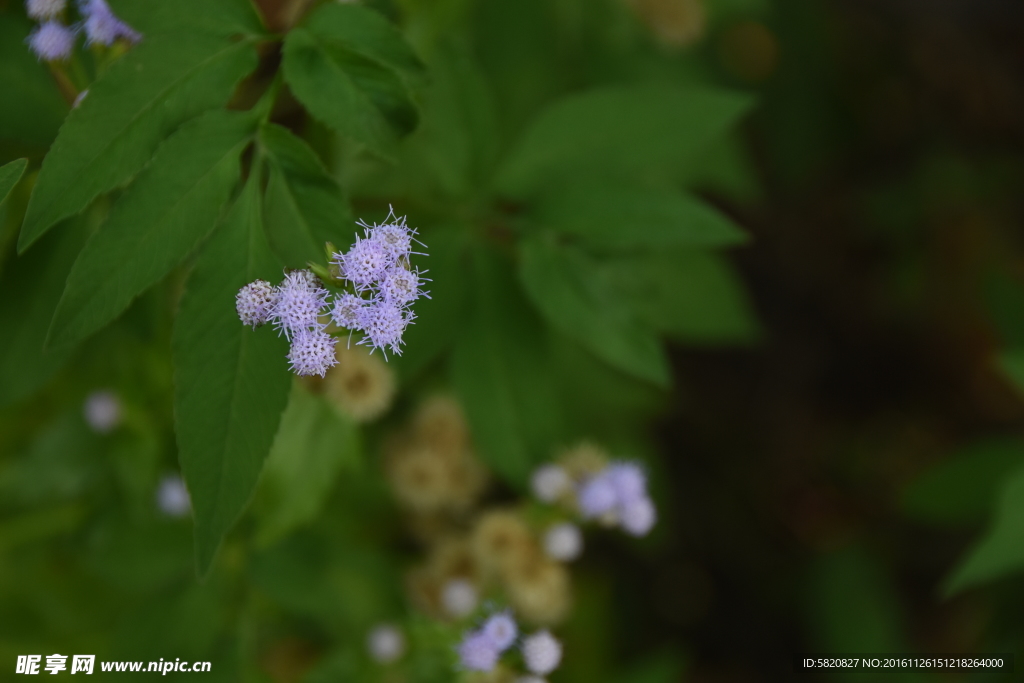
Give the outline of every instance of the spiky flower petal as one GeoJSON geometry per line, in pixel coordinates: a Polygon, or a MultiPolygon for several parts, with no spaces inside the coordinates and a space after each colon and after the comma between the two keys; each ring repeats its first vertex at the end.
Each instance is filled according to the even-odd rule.
{"type": "Polygon", "coordinates": [[[359,324],[366,336],[359,343],[383,350],[386,346],[395,354],[401,354],[400,347],[404,330],[413,318],[413,314],[392,303],[379,301],[371,305],[364,307],[361,312],[359,324]]]}
{"type": "Polygon", "coordinates": [[[274,323],[278,331],[290,339],[300,331],[311,329],[322,329],[318,318],[326,304],[328,293],[309,270],[302,270],[289,273],[278,289],[277,296],[270,318],[274,323]]]}

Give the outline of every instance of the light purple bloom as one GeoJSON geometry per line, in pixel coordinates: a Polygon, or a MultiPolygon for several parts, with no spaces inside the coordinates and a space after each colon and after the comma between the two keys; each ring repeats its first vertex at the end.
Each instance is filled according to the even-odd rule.
{"type": "Polygon", "coordinates": [[[50,61],[66,60],[71,56],[74,46],[76,32],[56,21],[51,20],[44,23],[31,33],[28,39],[29,46],[39,59],[50,61]]]}
{"type": "Polygon", "coordinates": [[[586,518],[598,517],[614,509],[618,501],[615,488],[605,470],[582,484],[578,491],[577,500],[582,515],[586,518]]]}
{"type": "Polygon", "coordinates": [[[395,354],[401,354],[400,346],[405,328],[413,320],[413,314],[391,303],[379,301],[371,305],[364,307],[360,313],[359,325],[366,336],[358,343],[382,349],[388,347],[395,354]]]}
{"type": "Polygon", "coordinates": [[[283,332],[288,339],[302,330],[315,329],[319,330],[323,327],[319,322],[319,317],[326,304],[328,293],[308,270],[290,272],[277,290],[277,296],[270,319],[274,321],[279,333],[283,332]]]}
{"type": "Polygon", "coordinates": [[[82,0],[81,5],[81,12],[85,18],[84,25],[89,44],[98,43],[109,46],[113,44],[118,38],[123,38],[133,43],[139,42],[143,38],[140,34],[115,16],[105,0],[82,0]]]}
{"type": "Polygon", "coordinates": [[[482,632],[471,632],[466,635],[457,650],[461,665],[464,669],[474,671],[491,671],[496,665],[500,655],[499,648],[492,639],[482,632]]]}
{"type": "Polygon", "coordinates": [[[32,19],[38,21],[43,21],[57,18],[66,9],[66,0],[26,0],[25,6],[27,15],[32,19]]]}
{"type": "Polygon", "coordinates": [[[287,357],[292,369],[296,374],[304,376],[318,375],[323,377],[329,368],[337,364],[335,353],[336,339],[320,329],[300,329],[295,334],[287,357]]]}
{"type": "Polygon", "coordinates": [[[335,255],[335,260],[344,278],[352,282],[358,291],[364,291],[373,287],[383,275],[385,269],[390,263],[388,252],[380,242],[372,238],[357,238],[356,242],[347,253],[335,255]]]}
{"type": "Polygon", "coordinates": [[[412,270],[399,263],[385,269],[378,287],[383,300],[399,306],[407,306],[420,297],[427,294],[420,287],[421,282],[420,271],[412,270]]]}
{"type": "Polygon", "coordinates": [[[109,433],[121,423],[122,417],[122,409],[120,400],[114,392],[106,390],[100,390],[89,394],[83,407],[83,413],[87,423],[95,432],[103,434],[109,433]]]}
{"type": "Polygon", "coordinates": [[[191,503],[189,494],[185,484],[181,477],[177,475],[168,475],[161,479],[156,493],[157,505],[161,512],[172,517],[184,517],[191,511],[191,503]]]}
{"type": "Polygon", "coordinates": [[[510,612],[506,611],[492,615],[484,624],[480,632],[491,640],[501,653],[513,645],[518,635],[518,629],[515,620],[511,617],[510,612]]]}
{"type": "Polygon", "coordinates": [[[340,327],[358,331],[362,329],[360,321],[362,309],[368,305],[369,301],[350,293],[346,292],[336,297],[331,315],[334,323],[340,327]]]}
{"type": "Polygon", "coordinates": [[[656,509],[651,499],[645,496],[621,506],[619,512],[620,522],[624,530],[634,536],[644,536],[652,529],[656,521],[656,509]]]}
{"type": "Polygon", "coordinates": [[[603,473],[608,479],[616,493],[618,504],[623,505],[646,496],[646,477],[640,466],[632,462],[621,462],[610,465],[603,473]]]}
{"type": "Polygon", "coordinates": [[[277,296],[277,290],[270,283],[263,280],[256,280],[242,287],[236,295],[236,310],[242,323],[254,328],[263,325],[270,319],[277,296]]]}

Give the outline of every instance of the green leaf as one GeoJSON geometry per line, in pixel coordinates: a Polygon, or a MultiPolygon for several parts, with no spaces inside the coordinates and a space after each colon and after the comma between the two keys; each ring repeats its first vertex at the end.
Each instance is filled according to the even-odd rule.
{"type": "Polygon", "coordinates": [[[88,241],[70,273],[50,329],[48,343],[59,347],[77,342],[117,317],[137,295],[159,280],[172,268],[183,260],[212,229],[240,174],[239,156],[249,142],[254,129],[254,119],[248,114],[214,111],[182,127],[157,152],[152,162],[116,204],[107,221],[88,241]]]}
{"type": "Polygon", "coordinates": [[[512,484],[523,485],[534,465],[549,457],[559,426],[559,409],[551,372],[543,326],[520,293],[510,266],[502,257],[479,246],[473,253],[473,281],[469,287],[475,298],[475,311],[457,340],[452,362],[452,376],[468,418],[481,458],[512,484]]]}
{"type": "Polygon", "coordinates": [[[976,585],[993,580],[1024,569],[1024,545],[1020,542],[1024,534],[1024,468],[1018,468],[1006,477],[999,488],[996,511],[992,525],[945,580],[943,586],[943,594],[948,597],[976,585]]]}
{"type": "Polygon", "coordinates": [[[998,357],[998,366],[1009,379],[1020,393],[1024,394],[1024,351],[1014,349],[1002,352],[998,357]]]}
{"type": "Polygon", "coordinates": [[[643,322],[658,332],[689,344],[748,343],[757,340],[759,329],[742,285],[729,264],[722,256],[708,251],[692,249],[672,249],[653,253],[618,256],[603,263],[601,268],[618,291],[628,298],[631,307],[643,322]]]}
{"type": "Polygon", "coordinates": [[[363,7],[333,3],[323,5],[311,15],[306,25],[290,32],[285,40],[283,68],[285,78],[295,95],[313,116],[342,134],[350,137],[383,155],[390,155],[398,138],[415,127],[418,115],[409,90],[408,80],[412,71],[419,68],[418,60],[396,30],[381,16],[363,7]]]}
{"type": "Polygon", "coordinates": [[[233,305],[237,290],[255,278],[275,279],[282,269],[270,250],[261,225],[258,179],[254,174],[221,227],[206,245],[185,290],[174,329],[173,348],[175,363],[175,420],[181,465],[191,495],[195,521],[195,543],[198,574],[207,573],[222,538],[241,513],[251,497],[287,401],[290,379],[286,364],[287,342],[267,326],[254,331],[240,324],[233,305]]]}
{"type": "Polygon", "coordinates": [[[750,106],[750,97],[718,90],[641,85],[607,87],[564,98],[543,111],[526,131],[498,172],[496,187],[504,194],[520,197],[531,194],[566,178],[597,174],[626,178],[640,172],[678,167],[693,157],[735,123],[750,106]]]}
{"type": "Polygon", "coordinates": [[[355,231],[348,205],[340,186],[330,175],[314,152],[305,142],[281,126],[270,124],[261,127],[259,139],[270,163],[270,176],[266,193],[265,217],[269,240],[275,251],[289,267],[302,268],[310,261],[319,262],[323,259],[325,242],[331,242],[341,249],[349,244],[355,231]]]}
{"type": "Polygon", "coordinates": [[[46,236],[31,249],[6,266],[0,279],[0,290],[19,294],[0,299],[0,343],[0,405],[8,404],[28,396],[41,387],[66,361],[72,349],[68,347],[44,351],[44,342],[56,307],[61,297],[67,275],[86,240],[88,232],[85,219],[76,218],[60,231],[46,236]]]}
{"type": "Polygon", "coordinates": [[[360,451],[359,432],[355,423],[335,410],[322,398],[312,395],[296,382],[266,462],[260,485],[261,501],[257,542],[266,545],[278,540],[297,527],[314,519],[326,501],[340,469],[358,467],[360,451]]]}
{"type": "Polygon", "coordinates": [[[546,228],[579,236],[592,246],[607,249],[676,247],[680,246],[705,247],[734,245],[745,241],[746,237],[728,218],[693,196],[672,190],[644,189],[614,184],[610,185],[583,185],[553,192],[540,203],[537,220],[546,228]]]}
{"type": "Polygon", "coordinates": [[[669,365],[659,341],[650,330],[631,314],[625,303],[601,276],[597,266],[578,250],[556,246],[543,236],[525,239],[521,245],[520,277],[531,300],[552,326],[578,341],[606,362],[628,373],[666,387],[670,382],[669,365]]]}
{"type": "Polygon", "coordinates": [[[50,145],[70,107],[61,97],[46,66],[35,58],[23,41],[34,25],[23,17],[8,11],[0,15],[0,92],[4,92],[4,103],[0,110],[0,138],[9,144],[30,146],[33,152],[50,145]]]}
{"type": "Polygon", "coordinates": [[[984,521],[993,509],[1000,486],[1006,479],[1006,475],[1024,464],[1024,442],[1017,438],[989,439],[970,444],[923,474],[904,491],[902,498],[903,508],[909,515],[927,522],[950,525],[970,524],[984,521]]]}
{"type": "Polygon", "coordinates": [[[0,204],[2,204],[20,179],[21,178],[28,163],[27,159],[19,159],[6,164],[0,168],[0,204]]]}
{"type": "Polygon", "coordinates": [[[250,0],[177,0],[170,2],[163,0],[110,0],[109,4],[120,18],[142,33],[147,40],[164,33],[185,31],[206,33],[227,36],[241,34],[253,36],[265,33],[260,19],[250,0]]]}
{"type": "Polygon", "coordinates": [[[149,162],[161,141],[184,122],[227,102],[238,82],[256,66],[256,56],[252,42],[234,42],[197,33],[149,37],[123,57],[89,88],[89,93],[69,115],[43,164],[19,239],[19,252],[24,250],[61,219],[79,213],[100,194],[125,184],[149,162]]]}

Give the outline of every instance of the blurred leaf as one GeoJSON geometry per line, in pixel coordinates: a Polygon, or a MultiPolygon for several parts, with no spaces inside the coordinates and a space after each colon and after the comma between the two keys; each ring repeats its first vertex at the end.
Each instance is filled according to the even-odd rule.
{"type": "Polygon", "coordinates": [[[184,258],[212,229],[240,174],[240,155],[252,136],[254,121],[248,114],[213,111],[183,126],[159,150],[150,164],[114,207],[106,223],[87,242],[70,273],[49,332],[48,343],[55,347],[72,345],[116,318],[136,296],[160,279],[184,258]]]}
{"type": "Polygon", "coordinates": [[[500,169],[496,187],[504,194],[519,197],[532,194],[564,178],[600,172],[622,179],[644,170],[678,168],[732,126],[749,107],[750,99],[746,96],[715,90],[644,85],[607,87],[564,98],[544,110],[527,130],[500,169]]]}
{"type": "Polygon", "coordinates": [[[0,205],[4,202],[11,191],[23,175],[24,171],[27,166],[27,159],[18,159],[0,167],[0,205]]]}
{"type": "Polygon", "coordinates": [[[1015,349],[1002,352],[998,358],[998,366],[1011,381],[1020,393],[1024,393],[1024,351],[1015,349]]]}
{"type": "Polygon", "coordinates": [[[25,513],[0,520],[0,554],[5,554],[21,545],[37,543],[54,536],[64,535],[77,528],[85,516],[86,512],[82,505],[76,503],[54,506],[47,506],[25,513]]]}
{"type": "Polygon", "coordinates": [[[608,363],[628,373],[666,387],[670,382],[669,365],[658,339],[638,320],[633,317],[624,303],[602,278],[596,266],[581,252],[571,248],[559,248],[543,236],[524,240],[521,245],[520,275],[526,291],[534,304],[552,326],[578,341],[608,363]]]}
{"type": "Polygon", "coordinates": [[[457,339],[452,362],[452,377],[467,415],[481,458],[511,483],[523,486],[533,465],[547,458],[560,420],[557,400],[550,370],[543,326],[522,296],[508,262],[497,254],[480,247],[473,251],[473,280],[469,288],[474,297],[474,310],[466,326],[457,339]]]}
{"type": "Polygon", "coordinates": [[[729,219],[697,198],[672,190],[647,189],[618,185],[579,185],[563,190],[556,190],[541,201],[537,220],[546,228],[579,236],[593,247],[609,249],[728,246],[746,241],[746,235],[729,219]]]}
{"type": "Polygon", "coordinates": [[[224,534],[230,529],[250,499],[287,401],[290,378],[286,365],[287,342],[268,327],[253,331],[240,323],[234,309],[235,294],[243,285],[257,278],[272,279],[282,270],[268,247],[261,223],[258,178],[253,175],[222,225],[204,249],[184,293],[174,331],[173,348],[176,368],[175,418],[181,464],[192,500],[195,522],[196,563],[200,575],[206,574],[224,534]]]}
{"type": "Polygon", "coordinates": [[[420,67],[419,62],[398,31],[385,18],[362,6],[333,3],[322,5],[310,15],[304,26],[290,31],[285,41],[283,69],[286,79],[294,94],[314,116],[344,135],[349,136],[382,154],[390,155],[398,137],[415,128],[418,114],[409,91],[408,77],[420,67]]]}
{"type": "Polygon", "coordinates": [[[290,268],[304,268],[309,261],[319,262],[323,260],[325,242],[331,242],[341,249],[349,246],[354,228],[347,202],[339,185],[329,174],[315,153],[305,142],[281,126],[268,124],[261,127],[259,140],[270,162],[270,177],[266,192],[266,227],[269,241],[277,254],[290,268]]]}
{"type": "Polygon", "coordinates": [[[343,468],[359,467],[360,446],[358,428],[350,419],[342,416],[321,398],[310,394],[296,381],[265,465],[260,487],[263,504],[260,508],[257,542],[265,545],[273,542],[316,517],[330,493],[336,476],[343,468]]]}
{"type": "Polygon", "coordinates": [[[114,657],[120,659],[155,660],[172,652],[183,660],[210,660],[209,651],[228,623],[227,600],[229,594],[222,580],[211,580],[202,585],[190,580],[170,591],[160,591],[138,606],[123,619],[117,634],[114,657]]]}
{"type": "Polygon", "coordinates": [[[928,522],[942,524],[970,524],[984,521],[992,511],[998,490],[1005,481],[1007,474],[1024,464],[1024,442],[1016,438],[975,442],[961,449],[923,474],[905,490],[902,497],[903,507],[909,515],[928,522]]]}
{"type": "Polygon", "coordinates": [[[38,61],[24,43],[33,25],[28,20],[11,12],[0,13],[0,92],[4,92],[4,104],[0,109],[0,139],[35,147],[46,147],[51,143],[69,109],[68,105],[61,97],[46,66],[38,61]]]}
{"type": "Polygon", "coordinates": [[[667,651],[650,657],[632,667],[622,674],[616,677],[617,683],[676,683],[682,680],[686,666],[685,659],[677,652],[667,651]]]}
{"type": "Polygon", "coordinates": [[[999,488],[997,509],[990,527],[950,574],[943,583],[943,594],[948,597],[981,583],[987,582],[1024,569],[1024,544],[1020,543],[1024,535],[1024,469],[1017,468],[1006,477],[999,488]]]}
{"type": "Polygon", "coordinates": [[[189,577],[193,562],[191,525],[185,521],[166,520],[131,523],[119,515],[107,523],[96,525],[90,540],[92,545],[87,562],[91,571],[120,590],[135,592],[151,591],[189,577]]]}
{"type": "Polygon", "coordinates": [[[46,236],[27,252],[9,263],[0,278],[0,288],[19,295],[0,298],[0,346],[0,405],[6,405],[31,395],[61,368],[70,355],[72,347],[44,351],[44,342],[55,310],[64,288],[64,282],[87,237],[87,226],[82,218],[74,218],[57,233],[46,236]]]}
{"type": "MultiPolygon", "coordinates": [[[[886,572],[887,568],[861,548],[851,547],[821,556],[812,565],[805,596],[812,631],[815,637],[814,644],[820,652],[839,653],[888,653],[908,651],[902,631],[903,621],[897,592],[886,572]]],[[[918,672],[893,672],[892,681],[920,680],[921,676],[918,672]]],[[[850,670],[840,672],[839,677],[844,680],[861,680],[861,673],[850,670]]]]}
{"type": "Polygon", "coordinates": [[[251,36],[265,33],[261,21],[250,0],[177,0],[170,2],[163,0],[107,0],[117,15],[138,31],[142,32],[146,40],[164,33],[182,31],[207,33],[224,36],[243,34],[251,36]]]}
{"type": "Polygon", "coordinates": [[[428,266],[426,275],[431,280],[426,287],[430,293],[430,299],[421,299],[415,303],[416,320],[405,332],[404,339],[406,343],[402,355],[394,359],[403,376],[411,377],[427,366],[432,361],[455,344],[466,317],[469,302],[472,277],[467,246],[467,232],[462,226],[433,230],[420,237],[428,245],[423,250],[428,254],[426,261],[428,266]]]}
{"type": "Polygon", "coordinates": [[[655,330],[686,343],[705,344],[744,343],[756,340],[759,331],[742,284],[723,257],[710,251],[675,249],[655,253],[620,256],[607,260],[601,267],[615,287],[629,299],[632,308],[643,322],[655,330]]]}
{"type": "Polygon", "coordinates": [[[146,39],[118,61],[90,87],[88,96],[70,113],[44,162],[30,202],[18,245],[21,252],[61,219],[82,211],[97,195],[127,183],[150,160],[161,141],[184,122],[225,103],[241,78],[256,66],[256,55],[252,42],[233,42],[193,32],[146,39]]]}

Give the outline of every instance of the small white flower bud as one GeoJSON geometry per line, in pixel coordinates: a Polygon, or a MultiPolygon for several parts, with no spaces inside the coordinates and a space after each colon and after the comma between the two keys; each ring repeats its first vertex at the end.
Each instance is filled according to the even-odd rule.
{"type": "Polygon", "coordinates": [[[276,296],[276,290],[270,283],[263,280],[256,280],[241,288],[236,296],[236,310],[241,321],[245,324],[254,328],[265,324],[270,318],[276,296]]]}
{"type": "Polygon", "coordinates": [[[478,594],[474,585],[466,579],[457,578],[447,581],[442,590],[441,601],[445,612],[452,617],[459,618],[466,616],[476,609],[478,602],[478,594]]]}
{"type": "Polygon", "coordinates": [[[183,517],[189,514],[191,507],[190,497],[184,482],[180,476],[174,475],[168,475],[161,479],[156,492],[157,507],[163,513],[172,517],[183,517]]]}
{"type": "Polygon", "coordinates": [[[368,651],[372,659],[379,663],[385,664],[398,660],[405,652],[406,644],[404,635],[398,628],[390,624],[380,624],[372,629],[368,634],[366,643],[368,651]]]}
{"type": "Polygon", "coordinates": [[[583,538],[579,527],[569,522],[555,524],[547,530],[544,536],[543,543],[546,554],[553,559],[565,562],[574,560],[581,554],[583,547],[583,538]]]}
{"type": "Polygon", "coordinates": [[[530,672],[542,676],[549,674],[557,668],[562,658],[562,644],[548,632],[544,630],[528,637],[524,640],[521,648],[525,665],[530,672]]]}
{"type": "Polygon", "coordinates": [[[547,464],[536,469],[532,475],[531,482],[533,493],[541,501],[551,503],[558,499],[572,485],[569,476],[565,469],[558,465],[552,464],[547,464]]]}
{"type": "Polygon", "coordinates": [[[95,432],[103,434],[109,433],[120,424],[122,417],[121,403],[116,395],[110,391],[95,391],[88,396],[83,407],[83,411],[86,421],[95,432]]]}

